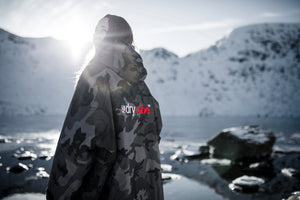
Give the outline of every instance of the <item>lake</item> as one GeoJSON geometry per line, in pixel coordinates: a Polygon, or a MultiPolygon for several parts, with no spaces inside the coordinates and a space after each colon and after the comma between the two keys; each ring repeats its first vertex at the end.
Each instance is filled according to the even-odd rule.
{"type": "MultiPolygon", "coordinates": [[[[170,156],[179,148],[187,145],[194,146],[198,146],[205,143],[223,129],[235,126],[252,125],[259,125],[272,130],[277,138],[274,149],[296,152],[296,153],[286,155],[289,160],[300,158],[299,154],[300,138],[300,118],[268,118],[246,117],[213,117],[203,118],[191,116],[162,116],[163,124],[160,147],[162,164],[170,164],[173,168],[172,173],[180,175],[178,179],[165,182],[164,185],[165,200],[190,199],[263,199],[282,198],[287,196],[289,191],[288,188],[277,193],[269,194],[265,191],[261,191],[253,194],[248,194],[232,192],[228,187],[229,180],[221,177],[217,172],[214,167],[200,164],[199,160],[193,160],[183,163],[176,161],[170,160],[170,156]]],[[[56,143],[64,120],[65,115],[53,115],[49,116],[18,116],[0,117],[0,139],[3,139],[3,143],[0,143],[0,167],[1,171],[0,176],[0,197],[21,193],[34,193],[29,195],[28,198],[43,199],[43,195],[39,194],[44,192],[48,180],[47,176],[36,176],[36,173],[41,171],[49,174],[56,143]],[[7,173],[6,168],[20,162],[30,166],[29,170],[23,172],[18,174],[7,173]],[[20,161],[12,156],[15,152],[29,151],[37,155],[36,159],[20,161]],[[42,160],[38,157],[42,155],[46,156],[42,160]]],[[[295,189],[300,190],[299,182],[293,182],[295,189]]],[[[15,195],[16,199],[18,199],[18,195],[15,195]]],[[[21,198],[26,196],[19,195],[21,198]]],[[[297,161],[297,166],[300,161],[297,161]]]]}

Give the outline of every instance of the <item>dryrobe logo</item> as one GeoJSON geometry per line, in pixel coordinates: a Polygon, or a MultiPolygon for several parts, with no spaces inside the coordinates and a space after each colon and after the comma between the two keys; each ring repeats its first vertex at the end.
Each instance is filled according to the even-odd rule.
{"type": "Polygon", "coordinates": [[[144,107],[142,103],[141,106],[132,106],[128,104],[126,105],[122,105],[121,107],[121,111],[124,113],[128,114],[132,114],[134,116],[136,114],[148,114],[150,113],[150,109],[151,105],[149,104],[148,103],[148,107],[144,107]]]}

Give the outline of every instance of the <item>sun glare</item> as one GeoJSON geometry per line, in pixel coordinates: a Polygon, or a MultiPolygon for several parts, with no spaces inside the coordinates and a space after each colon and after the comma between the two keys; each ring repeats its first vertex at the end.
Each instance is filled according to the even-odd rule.
{"type": "Polygon", "coordinates": [[[73,60],[74,59],[76,59],[80,57],[83,50],[88,41],[83,39],[80,37],[76,38],[74,38],[66,40],[66,41],[70,48],[73,60]]]}
{"type": "Polygon", "coordinates": [[[69,24],[65,27],[59,29],[54,35],[54,37],[65,41],[69,47],[72,55],[72,58],[75,60],[79,59],[80,56],[82,56],[81,54],[84,49],[85,45],[92,39],[91,36],[92,34],[87,31],[86,32],[85,26],[80,26],[79,22],[74,24],[69,24]]]}

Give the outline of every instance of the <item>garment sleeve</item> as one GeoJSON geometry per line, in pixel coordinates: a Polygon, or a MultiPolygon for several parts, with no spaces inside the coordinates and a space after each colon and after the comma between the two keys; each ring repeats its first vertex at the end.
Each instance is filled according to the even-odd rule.
{"type": "Polygon", "coordinates": [[[89,76],[87,72],[83,72],[78,82],[68,110],[56,148],[46,194],[47,200],[52,199],[73,199],[81,193],[83,188],[89,187],[86,185],[82,187],[84,180],[88,180],[87,174],[96,168],[100,179],[95,189],[99,192],[106,179],[113,162],[116,149],[112,108],[109,89],[105,76],[97,76],[97,78],[89,76]]]}

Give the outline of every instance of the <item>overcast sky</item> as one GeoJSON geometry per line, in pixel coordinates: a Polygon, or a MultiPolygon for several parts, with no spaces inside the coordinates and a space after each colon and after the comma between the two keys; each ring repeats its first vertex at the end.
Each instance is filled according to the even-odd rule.
{"type": "Polygon", "coordinates": [[[0,27],[21,36],[34,37],[41,37],[50,36],[61,39],[66,39],[73,42],[82,43],[91,39],[93,32],[98,20],[108,13],[118,15],[123,17],[128,21],[132,28],[137,46],[142,49],[150,49],[156,47],[164,47],[181,56],[182,56],[209,46],[236,27],[254,23],[275,22],[300,22],[300,0],[253,0],[249,1],[233,0],[206,1],[198,0],[147,0],[113,0],[109,1],[93,0],[67,0],[63,1],[57,0],[0,0],[0,27]]]}

